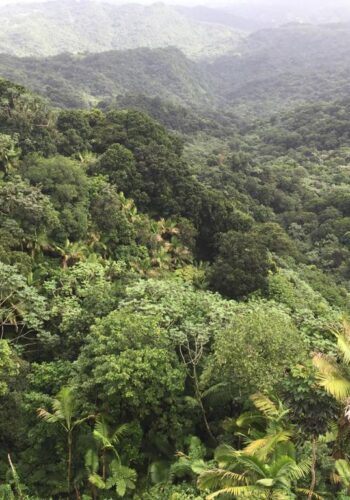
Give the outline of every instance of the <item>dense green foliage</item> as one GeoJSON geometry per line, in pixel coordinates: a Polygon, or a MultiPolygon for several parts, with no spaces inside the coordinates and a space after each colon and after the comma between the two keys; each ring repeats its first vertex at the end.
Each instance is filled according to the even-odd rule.
{"type": "MultiPolygon", "coordinates": [[[[221,120],[231,123],[237,115],[248,119],[250,127],[257,116],[265,116],[294,106],[348,98],[349,58],[349,24],[336,24],[317,26],[306,24],[291,23],[278,28],[258,31],[242,38],[237,48],[232,42],[221,56],[202,57],[198,62],[192,58],[176,43],[160,44],[153,47],[146,43],[141,43],[131,47],[121,44],[105,48],[106,52],[90,54],[79,53],[74,55],[67,53],[45,58],[26,57],[22,58],[4,53],[0,55],[0,75],[24,85],[49,98],[53,104],[63,107],[86,107],[96,105],[99,100],[111,101],[115,98],[129,94],[160,98],[188,110],[195,109],[194,120],[207,115],[209,107],[224,115],[221,120]]],[[[157,4],[154,8],[166,8],[157,4]]],[[[218,29],[224,28],[217,24],[218,29]]]]}
{"type": "Polygon", "coordinates": [[[23,56],[45,56],[58,54],[62,52],[99,52],[115,49],[130,49],[138,47],[146,47],[155,48],[169,46],[176,46],[195,58],[205,55],[221,54],[237,44],[240,38],[239,25],[233,27],[206,22],[189,16],[180,9],[159,2],[149,6],[132,3],[125,5],[112,5],[112,2],[96,2],[92,0],[54,0],[49,3],[23,5],[15,3],[0,7],[0,19],[2,27],[0,38],[0,52],[23,56]]]}
{"type": "MultiPolygon", "coordinates": [[[[246,54],[220,74],[220,60],[200,68],[173,49],[147,50],[80,56],[63,55],[40,61],[35,69],[31,59],[21,61],[32,85],[65,109],[51,108],[49,104],[19,85],[0,79],[0,498],[32,500],[75,498],[84,500],[125,498],[130,500],[277,499],[349,498],[350,470],[349,395],[350,326],[346,319],[350,311],[350,218],[349,171],[350,150],[349,103],[342,93],[334,100],[328,80],[319,86],[308,65],[314,54],[306,49],[300,75],[310,76],[310,86],[284,85],[291,63],[286,60],[279,87],[275,85],[265,101],[274,73],[268,65],[256,68],[258,50],[285,54],[291,32],[314,37],[314,28],[289,26],[274,31],[277,42],[265,47],[267,32],[253,35],[246,41],[246,54]],[[225,87],[238,65],[247,64],[240,75],[244,96],[225,87]],[[164,80],[151,82],[153,57],[161,64],[164,80]],[[44,88],[66,60],[67,74],[44,88]],[[216,71],[223,87],[217,91],[218,81],[198,79],[216,71]],[[259,91],[260,71],[272,78],[259,91]],[[224,113],[212,105],[230,101],[224,113]],[[255,67],[256,79],[250,88],[246,83],[255,67]],[[118,71],[129,64],[129,70],[118,79],[118,71]],[[140,67],[132,80],[132,65],[140,67]],[[279,110],[282,88],[285,106],[279,110]],[[258,119],[253,109],[261,106],[258,119]]],[[[13,78],[17,76],[19,60],[1,56],[1,64],[13,63],[13,78]]],[[[334,84],[345,89],[338,73],[333,73],[334,84]]],[[[329,61],[317,68],[321,80],[329,61]]]]}

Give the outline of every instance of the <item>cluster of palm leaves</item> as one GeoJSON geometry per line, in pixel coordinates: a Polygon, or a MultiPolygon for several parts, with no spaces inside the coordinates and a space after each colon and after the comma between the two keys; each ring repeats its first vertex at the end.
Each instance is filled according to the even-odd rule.
{"type": "Polygon", "coordinates": [[[313,363],[317,370],[319,383],[324,389],[340,403],[341,409],[341,414],[338,423],[334,426],[332,440],[335,444],[335,454],[344,456],[335,462],[335,471],[332,477],[333,481],[341,487],[342,491],[340,498],[345,499],[350,498],[350,464],[342,447],[342,443],[345,438],[349,436],[350,410],[350,322],[344,321],[341,329],[335,328],[332,330],[337,340],[338,353],[337,357],[328,356],[321,353],[316,353],[313,358],[313,363]]]}
{"type": "Polygon", "coordinates": [[[234,430],[243,447],[238,450],[228,445],[221,446],[216,450],[215,455],[217,466],[206,470],[200,474],[198,481],[200,489],[211,491],[207,496],[208,500],[216,498],[238,498],[287,500],[297,498],[298,493],[317,498],[316,494],[305,489],[298,487],[298,482],[308,476],[312,462],[309,457],[298,461],[295,447],[293,441],[295,430],[287,421],[288,411],[280,401],[276,403],[263,394],[256,394],[252,398],[257,411],[242,414],[236,421],[231,420],[226,423],[226,430],[234,430]]]}
{"type": "Polygon", "coordinates": [[[344,415],[349,419],[349,415],[348,411],[349,407],[350,387],[350,323],[345,321],[341,330],[334,329],[332,333],[336,336],[338,350],[339,354],[337,358],[328,356],[321,353],[315,353],[313,360],[314,364],[318,372],[319,384],[331,395],[344,406],[344,415]]]}
{"type": "Polygon", "coordinates": [[[50,412],[42,408],[38,409],[38,416],[48,423],[61,425],[66,435],[67,441],[67,492],[71,492],[72,486],[73,464],[73,436],[78,427],[90,420],[94,420],[95,424],[93,432],[95,446],[87,450],[85,458],[85,464],[89,482],[92,488],[93,498],[97,497],[97,491],[114,489],[119,497],[124,497],[126,491],[134,489],[137,477],[136,472],[132,469],[122,464],[117,448],[121,438],[129,431],[129,425],[123,424],[114,430],[110,429],[105,419],[99,416],[91,415],[81,418],[77,418],[76,396],[73,387],[64,387],[53,401],[52,406],[54,411],[50,412]]]}
{"type": "Polygon", "coordinates": [[[120,456],[118,452],[117,447],[121,439],[129,430],[128,424],[122,424],[112,431],[104,418],[99,418],[96,422],[93,434],[95,441],[95,447],[88,450],[85,457],[85,464],[89,473],[89,481],[91,485],[100,490],[110,490],[115,488],[117,495],[121,497],[125,495],[127,490],[134,490],[137,476],[134,470],[122,464],[120,456]]]}

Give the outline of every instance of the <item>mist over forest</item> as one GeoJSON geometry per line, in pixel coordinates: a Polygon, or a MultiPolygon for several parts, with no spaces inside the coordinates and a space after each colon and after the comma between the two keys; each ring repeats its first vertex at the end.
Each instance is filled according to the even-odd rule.
{"type": "Polygon", "coordinates": [[[165,2],[104,0],[0,0],[0,500],[350,500],[350,3],[344,0],[170,0],[165,2]]]}

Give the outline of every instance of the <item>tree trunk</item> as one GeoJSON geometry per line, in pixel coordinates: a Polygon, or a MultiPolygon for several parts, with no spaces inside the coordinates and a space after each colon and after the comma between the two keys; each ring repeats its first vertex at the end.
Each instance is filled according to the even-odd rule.
{"type": "Polygon", "coordinates": [[[195,364],[193,364],[193,376],[195,388],[195,393],[197,401],[201,409],[201,411],[205,427],[209,436],[214,443],[218,443],[217,442],[210,428],[209,422],[208,422],[205,409],[202,400],[198,379],[197,372],[195,364]]]}
{"type": "Polygon", "coordinates": [[[67,440],[68,449],[67,464],[67,481],[68,497],[70,497],[71,485],[72,464],[72,430],[68,431],[67,440]]]}
{"type": "Polygon", "coordinates": [[[316,486],[316,470],[317,454],[316,456],[317,450],[317,439],[314,437],[312,444],[312,458],[311,473],[311,477],[312,477],[308,495],[308,500],[312,500],[314,491],[316,486]]]}
{"type": "Polygon", "coordinates": [[[103,449],[102,456],[102,475],[103,481],[106,481],[106,454],[105,449],[103,449]]]}

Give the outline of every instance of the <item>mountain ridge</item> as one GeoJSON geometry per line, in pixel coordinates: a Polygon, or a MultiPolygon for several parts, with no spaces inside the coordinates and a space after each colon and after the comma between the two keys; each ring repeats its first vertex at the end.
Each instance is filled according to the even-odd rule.
{"type": "Polygon", "coordinates": [[[155,48],[174,46],[184,51],[189,57],[196,58],[223,53],[228,49],[234,48],[242,36],[239,31],[227,26],[219,26],[213,23],[196,21],[184,15],[174,7],[166,5],[160,2],[147,6],[134,3],[121,6],[87,0],[82,1],[53,0],[49,2],[29,5],[9,5],[0,7],[0,20],[2,27],[0,35],[0,51],[18,56],[34,56],[38,57],[51,56],[68,51],[73,53],[88,52],[103,52],[109,50],[124,50],[142,47],[155,48]]]}

